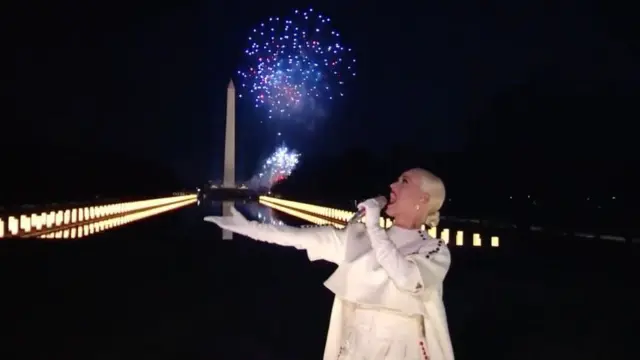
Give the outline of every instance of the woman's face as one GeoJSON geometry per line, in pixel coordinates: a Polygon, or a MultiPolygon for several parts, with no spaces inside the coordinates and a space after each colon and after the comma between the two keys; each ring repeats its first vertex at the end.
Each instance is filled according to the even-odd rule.
{"type": "Polygon", "coordinates": [[[386,210],[388,216],[396,218],[414,218],[417,213],[417,206],[427,202],[429,196],[421,189],[422,177],[419,169],[411,169],[403,173],[398,180],[390,185],[391,192],[389,197],[389,201],[386,210]]]}

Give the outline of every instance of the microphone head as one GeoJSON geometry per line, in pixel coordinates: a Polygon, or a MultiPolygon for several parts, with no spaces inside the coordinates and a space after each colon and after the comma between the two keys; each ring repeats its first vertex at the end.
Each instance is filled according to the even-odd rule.
{"type": "MultiPolygon", "coordinates": [[[[351,224],[356,222],[362,218],[365,215],[365,211],[363,207],[362,209],[358,209],[356,213],[352,216],[352,218],[348,220],[348,223],[351,224]]],[[[380,208],[382,208],[386,206],[388,201],[386,197],[384,196],[379,196],[373,199],[378,203],[378,204],[380,208]]]]}

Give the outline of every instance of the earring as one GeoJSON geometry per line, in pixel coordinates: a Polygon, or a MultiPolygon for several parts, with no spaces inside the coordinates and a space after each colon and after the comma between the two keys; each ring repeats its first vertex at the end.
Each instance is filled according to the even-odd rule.
{"type": "Polygon", "coordinates": [[[420,205],[416,205],[416,210],[417,212],[420,208],[420,205]]]}

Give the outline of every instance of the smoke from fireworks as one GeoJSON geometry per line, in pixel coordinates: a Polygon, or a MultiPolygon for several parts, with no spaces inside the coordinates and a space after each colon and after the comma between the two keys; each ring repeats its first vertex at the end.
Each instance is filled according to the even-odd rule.
{"type": "Polygon", "coordinates": [[[270,117],[289,118],[294,114],[300,114],[309,117],[315,114],[322,114],[327,102],[344,94],[344,86],[347,79],[356,75],[355,68],[355,61],[352,50],[343,46],[339,33],[331,28],[331,19],[310,9],[306,11],[296,11],[288,18],[273,17],[253,29],[249,37],[249,47],[244,51],[249,60],[249,66],[238,72],[242,79],[241,88],[253,98],[256,107],[266,107],[270,117]]]}

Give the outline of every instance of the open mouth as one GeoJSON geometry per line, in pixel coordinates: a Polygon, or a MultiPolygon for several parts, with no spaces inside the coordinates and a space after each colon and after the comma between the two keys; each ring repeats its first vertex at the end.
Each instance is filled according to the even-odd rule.
{"type": "Polygon", "coordinates": [[[396,199],[396,196],[394,192],[391,192],[389,198],[389,205],[395,203],[396,199]]]}

